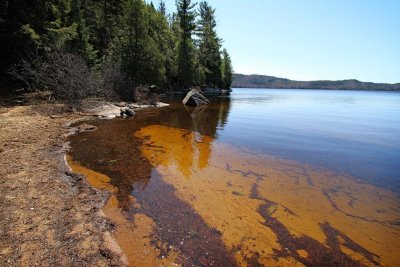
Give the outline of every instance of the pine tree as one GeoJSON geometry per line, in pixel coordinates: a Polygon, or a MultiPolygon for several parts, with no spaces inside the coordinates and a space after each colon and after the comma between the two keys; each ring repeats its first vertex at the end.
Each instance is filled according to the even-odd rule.
{"type": "MultiPolygon", "coordinates": [[[[34,36],[25,33],[22,29],[22,25],[31,25],[32,23],[30,13],[26,2],[22,0],[2,0],[0,4],[0,73],[5,79],[4,74],[11,65],[17,63],[22,58],[25,51],[37,47],[38,43],[37,40],[41,38],[36,31],[33,32],[34,36]]],[[[31,7],[33,9],[34,5],[33,3],[31,7]]]]}
{"type": "Polygon", "coordinates": [[[199,43],[199,61],[204,71],[204,82],[206,86],[216,87],[220,84],[222,79],[221,74],[221,59],[220,50],[221,46],[220,44],[221,40],[217,37],[216,28],[215,14],[215,10],[208,5],[206,1],[201,1],[199,7],[199,11],[200,17],[198,21],[198,25],[197,34],[200,38],[199,43]]]}
{"type": "Polygon", "coordinates": [[[179,40],[179,55],[178,64],[179,82],[181,87],[185,87],[192,86],[194,82],[195,60],[195,47],[192,38],[192,34],[196,27],[195,23],[196,13],[194,9],[197,3],[192,4],[190,0],[178,0],[177,3],[177,9],[180,26],[181,30],[181,34],[179,40]]]}
{"type": "Polygon", "coordinates": [[[163,65],[163,59],[158,44],[154,38],[150,33],[152,31],[150,27],[151,16],[150,9],[143,0],[129,0],[128,2],[125,21],[126,25],[126,32],[123,32],[119,46],[119,57],[121,61],[122,69],[133,82],[132,95],[134,95],[134,90],[138,85],[149,84],[160,84],[165,76],[165,69],[163,65]]]}
{"type": "Polygon", "coordinates": [[[82,15],[85,19],[90,37],[90,43],[93,45],[94,49],[98,51],[98,57],[99,59],[105,56],[109,50],[114,40],[121,31],[123,19],[124,9],[127,2],[126,0],[81,0],[84,11],[82,15]]]}
{"type": "Polygon", "coordinates": [[[180,43],[179,41],[181,37],[182,33],[180,26],[179,18],[177,13],[173,13],[169,18],[170,37],[168,43],[170,48],[170,52],[165,62],[166,66],[166,85],[171,89],[180,87],[179,76],[179,59],[180,43]]]}
{"type": "Polygon", "coordinates": [[[72,0],[40,0],[34,1],[16,0],[10,1],[2,0],[0,3],[0,21],[1,25],[0,30],[0,35],[1,39],[0,44],[0,75],[4,76],[10,66],[19,62],[30,53],[37,53],[41,55],[57,50],[70,48],[71,44],[79,38],[77,30],[78,25],[71,20],[72,16],[72,0]]]}
{"type": "Polygon", "coordinates": [[[76,29],[78,37],[75,43],[75,48],[77,52],[83,55],[89,65],[93,66],[98,63],[98,59],[97,52],[94,47],[91,43],[90,33],[85,18],[84,12],[87,7],[83,5],[87,2],[80,0],[72,0],[72,21],[75,26],[76,24],[76,29]]]}
{"type": "Polygon", "coordinates": [[[166,8],[165,1],[161,0],[159,4],[158,11],[164,16],[166,16],[166,8]]]}
{"type": "Polygon", "coordinates": [[[29,40],[28,43],[34,44],[34,49],[36,50],[50,52],[56,50],[68,48],[72,41],[76,40],[78,38],[77,29],[78,25],[71,21],[72,11],[72,5],[71,0],[52,0],[48,1],[42,0],[33,2],[30,6],[24,7],[28,9],[22,12],[26,14],[21,21],[20,30],[23,35],[29,40]],[[24,23],[23,20],[27,20],[24,23]]]}
{"type": "Polygon", "coordinates": [[[177,73],[177,43],[177,39],[174,34],[173,29],[169,24],[166,16],[159,11],[154,10],[150,5],[149,14],[149,21],[150,25],[149,29],[149,33],[152,39],[158,44],[158,48],[161,54],[162,59],[165,70],[165,76],[161,78],[163,87],[171,87],[173,82],[174,77],[176,77],[177,73]]]}
{"type": "Polygon", "coordinates": [[[116,36],[118,31],[121,24],[121,15],[123,12],[124,4],[125,0],[103,0],[101,5],[102,5],[101,17],[98,30],[99,40],[99,46],[98,48],[102,56],[106,53],[107,49],[109,49],[110,43],[116,36]]]}
{"type": "Polygon", "coordinates": [[[110,59],[109,66],[119,66],[125,76],[131,80],[134,85],[155,84],[168,88],[183,88],[195,85],[218,86],[223,87],[231,85],[232,68],[227,52],[222,61],[220,50],[221,42],[216,33],[215,11],[205,2],[201,2],[198,11],[200,16],[196,30],[196,4],[189,0],[176,0],[177,12],[167,16],[165,0],[160,0],[157,10],[153,4],[144,0],[38,0],[34,1],[20,0],[0,0],[0,75],[4,77],[11,65],[19,62],[30,52],[48,56],[59,50],[83,56],[87,63],[94,70],[99,70],[103,61],[110,59]],[[193,32],[199,36],[195,41],[192,37],[193,32]]]}
{"type": "Polygon", "coordinates": [[[222,67],[223,86],[223,88],[228,89],[230,89],[232,84],[233,78],[233,70],[231,60],[229,55],[226,49],[223,49],[222,56],[223,54],[222,67]]]}

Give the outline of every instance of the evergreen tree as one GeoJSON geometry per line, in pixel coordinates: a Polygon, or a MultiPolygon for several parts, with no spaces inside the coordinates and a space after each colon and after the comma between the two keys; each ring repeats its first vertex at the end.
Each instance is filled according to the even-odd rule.
{"type": "Polygon", "coordinates": [[[97,51],[96,51],[91,43],[90,33],[85,18],[85,7],[84,5],[85,1],[79,0],[72,0],[72,19],[73,25],[76,25],[76,29],[78,37],[75,43],[75,48],[78,53],[82,54],[86,60],[88,64],[92,66],[98,63],[97,51]]]}
{"type": "Polygon", "coordinates": [[[176,48],[177,40],[174,35],[173,31],[168,22],[167,17],[160,12],[155,10],[150,6],[149,11],[149,33],[152,39],[158,44],[158,48],[161,54],[162,59],[165,70],[165,76],[161,77],[163,87],[171,87],[172,78],[177,76],[177,52],[176,48]]]}
{"type": "Polygon", "coordinates": [[[231,60],[229,55],[226,49],[223,49],[222,56],[223,54],[222,67],[223,86],[223,88],[228,89],[230,89],[232,84],[233,78],[233,70],[231,60]]]}
{"type": "Polygon", "coordinates": [[[204,72],[204,82],[206,86],[216,87],[220,84],[222,79],[221,70],[221,59],[220,50],[221,46],[220,44],[221,40],[217,36],[216,29],[215,13],[215,9],[213,9],[208,5],[206,1],[201,1],[199,7],[199,11],[200,17],[198,21],[198,30],[197,34],[200,38],[199,43],[199,62],[204,72]]]}
{"type": "Polygon", "coordinates": [[[122,26],[124,10],[127,0],[80,0],[85,4],[83,5],[84,11],[83,16],[85,19],[90,37],[90,41],[94,48],[94,49],[98,51],[98,57],[101,58],[106,55],[113,41],[120,33],[122,26]]]}
{"type": "Polygon", "coordinates": [[[76,40],[78,38],[77,29],[78,25],[71,20],[72,12],[72,0],[51,0],[49,1],[43,0],[31,2],[31,5],[24,7],[28,9],[20,11],[25,14],[20,21],[20,33],[26,37],[28,41],[27,43],[34,44],[34,49],[48,52],[56,50],[68,48],[72,41],[76,40]]]}
{"type": "Polygon", "coordinates": [[[17,0],[0,0],[0,7],[0,74],[1,78],[5,78],[8,69],[14,64],[18,63],[30,53],[37,53],[41,55],[57,50],[68,48],[72,42],[78,38],[77,29],[77,25],[71,21],[72,11],[71,0],[39,0],[35,1],[17,0]]]}
{"type": "MultiPolygon", "coordinates": [[[[21,0],[0,0],[0,69],[1,75],[4,79],[4,74],[11,65],[17,63],[23,56],[26,51],[37,46],[40,37],[35,30],[33,37],[32,39],[30,35],[21,30],[23,25],[32,24],[32,17],[31,13],[26,2],[21,0]]],[[[32,8],[37,3],[32,3],[32,8]]]]}
{"type": "MultiPolygon", "coordinates": [[[[163,65],[163,59],[157,43],[153,36],[150,35],[150,21],[151,13],[143,0],[129,0],[126,11],[125,26],[126,30],[121,37],[119,47],[120,54],[118,55],[121,60],[122,69],[133,82],[133,90],[139,85],[144,84],[161,84],[165,74],[165,69],[163,65]]],[[[131,94],[134,95],[134,90],[131,94]]]]}
{"type": "Polygon", "coordinates": [[[99,39],[99,46],[98,48],[103,56],[109,48],[110,43],[116,36],[120,26],[121,26],[121,14],[123,13],[124,5],[125,0],[103,0],[101,4],[101,17],[98,29],[97,28],[99,39]]]}
{"type": "Polygon", "coordinates": [[[181,30],[181,34],[179,40],[179,49],[178,64],[179,82],[181,87],[187,87],[193,85],[194,81],[195,61],[195,47],[192,38],[192,34],[196,27],[195,23],[196,13],[194,9],[197,3],[192,4],[190,0],[178,0],[177,3],[177,9],[180,26],[181,30]]]}
{"type": "Polygon", "coordinates": [[[167,86],[171,88],[176,88],[180,86],[179,77],[179,57],[180,45],[179,41],[181,37],[182,33],[180,26],[179,18],[177,14],[173,13],[169,18],[170,37],[169,40],[170,53],[166,59],[166,78],[167,86]]]}
{"type": "Polygon", "coordinates": [[[201,2],[198,10],[200,17],[196,24],[196,4],[189,0],[176,0],[177,12],[167,16],[165,0],[160,0],[158,8],[144,0],[38,0],[34,1],[20,0],[0,0],[0,76],[4,78],[10,66],[19,62],[31,51],[41,56],[48,56],[57,51],[62,50],[67,53],[79,54],[93,70],[99,70],[105,58],[113,60],[107,62],[108,66],[117,66],[135,85],[155,84],[167,88],[188,87],[193,85],[220,86],[229,86],[232,74],[232,68],[227,52],[222,61],[220,50],[221,46],[216,31],[215,11],[205,2],[201,2]],[[196,44],[192,37],[193,32],[197,34],[196,44]]]}
{"type": "Polygon", "coordinates": [[[165,1],[161,0],[159,4],[158,11],[164,16],[166,16],[166,8],[165,1]]]}

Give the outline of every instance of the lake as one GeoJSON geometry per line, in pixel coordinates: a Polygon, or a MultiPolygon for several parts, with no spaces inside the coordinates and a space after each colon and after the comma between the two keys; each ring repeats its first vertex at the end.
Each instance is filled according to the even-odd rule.
{"type": "Polygon", "coordinates": [[[133,266],[249,266],[286,265],[365,266],[396,266],[400,264],[398,253],[400,246],[400,92],[380,92],[268,89],[233,89],[231,96],[211,99],[212,105],[192,108],[183,106],[179,101],[169,100],[169,107],[139,111],[133,119],[98,120],[87,122],[98,127],[96,131],[83,133],[70,138],[71,146],[68,161],[73,170],[86,175],[90,185],[107,190],[112,194],[102,211],[112,219],[116,226],[113,236],[124,253],[129,264],[133,266]]]}
{"type": "Polygon", "coordinates": [[[372,92],[328,90],[236,89],[232,95],[228,122],[224,127],[220,127],[218,133],[221,142],[243,145],[267,153],[319,166],[323,166],[334,170],[348,173],[365,180],[375,185],[398,191],[400,190],[400,92],[372,92]]]}

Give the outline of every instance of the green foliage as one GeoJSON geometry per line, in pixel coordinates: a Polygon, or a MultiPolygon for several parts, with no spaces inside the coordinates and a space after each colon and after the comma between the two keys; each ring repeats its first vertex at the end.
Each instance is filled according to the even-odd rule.
{"type": "Polygon", "coordinates": [[[220,52],[221,44],[220,46],[221,40],[217,37],[216,28],[215,13],[215,9],[213,9],[207,4],[208,3],[204,1],[199,4],[199,11],[200,17],[198,21],[198,25],[197,34],[199,38],[199,61],[204,73],[204,84],[209,87],[216,87],[220,84],[222,80],[221,69],[221,57],[220,52]]]}
{"type": "Polygon", "coordinates": [[[221,56],[221,42],[216,32],[215,10],[204,1],[199,4],[198,11],[193,0],[176,0],[177,13],[167,14],[165,1],[161,0],[157,8],[151,3],[141,0],[38,0],[34,1],[20,0],[0,0],[0,74],[3,78],[10,66],[25,60],[27,54],[33,53],[43,57],[59,51],[67,52],[83,58],[90,69],[95,71],[104,70],[103,65],[107,67],[109,75],[125,81],[107,84],[117,84],[121,89],[123,84],[129,84],[129,90],[140,85],[156,85],[160,88],[175,90],[197,85],[212,87],[222,87],[231,86],[232,70],[229,55],[221,56]],[[119,68],[114,75],[111,67],[119,68]]]}
{"type": "Polygon", "coordinates": [[[223,49],[222,56],[223,54],[222,65],[222,87],[226,89],[230,89],[233,81],[233,70],[231,60],[229,55],[226,49],[223,49]]]}
{"type": "Polygon", "coordinates": [[[180,0],[176,2],[178,14],[180,28],[179,45],[178,66],[179,82],[182,87],[188,87],[193,85],[195,76],[194,74],[195,68],[195,46],[192,38],[192,34],[196,27],[195,21],[196,13],[194,9],[197,3],[192,4],[190,0],[180,0]]]}
{"type": "Polygon", "coordinates": [[[164,16],[166,16],[166,8],[165,1],[161,0],[160,1],[158,9],[158,12],[164,16]]]}
{"type": "Polygon", "coordinates": [[[146,5],[143,0],[129,0],[126,7],[126,16],[124,19],[124,30],[118,41],[117,48],[117,57],[120,58],[122,70],[133,82],[133,86],[132,90],[140,84],[162,84],[165,74],[165,68],[164,63],[165,59],[161,51],[158,40],[161,29],[155,28],[158,24],[152,25],[156,19],[156,11],[152,8],[146,5]]]}
{"type": "Polygon", "coordinates": [[[74,46],[75,44],[75,50],[79,52],[85,58],[89,65],[93,66],[98,64],[97,51],[91,43],[90,38],[90,33],[85,16],[85,10],[81,0],[72,0],[72,19],[73,25],[77,25],[76,28],[76,33],[79,37],[75,39],[74,46]]]}
{"type": "Polygon", "coordinates": [[[154,41],[158,45],[158,49],[164,68],[164,76],[159,81],[160,86],[168,87],[173,84],[173,80],[176,79],[177,73],[177,39],[168,23],[167,17],[165,15],[162,11],[156,11],[150,7],[149,10],[149,34],[154,41]]]}
{"type": "Polygon", "coordinates": [[[98,51],[98,56],[101,60],[106,56],[110,49],[113,41],[121,32],[123,25],[126,7],[128,0],[104,0],[100,1],[92,0],[80,0],[85,2],[83,16],[86,20],[86,25],[87,25],[91,43],[96,51],[98,51]]]}

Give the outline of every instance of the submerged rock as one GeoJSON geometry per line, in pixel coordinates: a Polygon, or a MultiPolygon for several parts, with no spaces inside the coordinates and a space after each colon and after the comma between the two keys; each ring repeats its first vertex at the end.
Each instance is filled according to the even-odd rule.
{"type": "Polygon", "coordinates": [[[80,133],[84,132],[88,132],[97,130],[97,127],[95,126],[84,123],[78,126],[72,127],[69,128],[67,133],[64,134],[64,137],[66,137],[80,133]]]}

